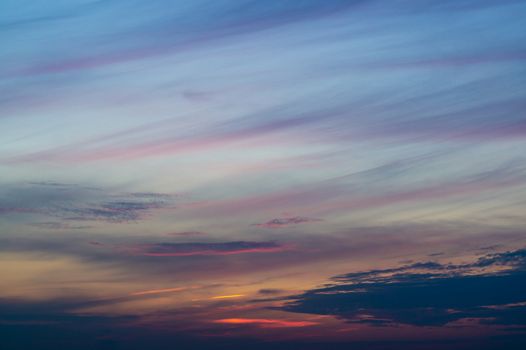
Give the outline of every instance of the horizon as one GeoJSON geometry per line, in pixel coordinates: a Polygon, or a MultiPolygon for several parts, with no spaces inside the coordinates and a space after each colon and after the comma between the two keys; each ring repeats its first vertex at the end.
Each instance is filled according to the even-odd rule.
{"type": "Polygon", "coordinates": [[[526,2],[515,0],[396,0],[258,1],[246,0],[144,1],[133,0],[5,1],[0,4],[0,24],[2,40],[0,79],[0,345],[5,350],[30,349],[329,349],[526,349],[526,43],[526,2]]]}

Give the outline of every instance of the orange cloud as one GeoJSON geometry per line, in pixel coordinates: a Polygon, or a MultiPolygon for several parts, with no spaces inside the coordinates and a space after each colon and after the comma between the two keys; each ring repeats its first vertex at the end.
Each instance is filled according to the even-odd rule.
{"type": "Polygon", "coordinates": [[[234,294],[232,295],[227,295],[215,296],[210,299],[222,299],[237,298],[245,296],[242,294],[234,294]]]}
{"type": "Polygon", "coordinates": [[[214,323],[227,324],[253,325],[263,328],[279,328],[300,327],[313,326],[318,324],[317,322],[305,321],[289,321],[270,319],[257,319],[235,318],[229,318],[227,319],[221,319],[213,321],[214,323]]]}
{"type": "Polygon", "coordinates": [[[139,245],[127,248],[131,253],[148,256],[166,257],[167,256],[183,256],[206,255],[230,255],[246,253],[271,253],[284,251],[290,249],[288,246],[282,245],[272,241],[257,242],[247,241],[236,241],[232,242],[220,242],[210,243],[200,242],[178,243],[160,243],[139,245]]]}
{"type": "Polygon", "coordinates": [[[148,290],[131,293],[130,294],[130,295],[137,296],[144,295],[157,294],[166,293],[183,291],[188,289],[190,288],[179,287],[181,288],[176,288],[158,289],[148,290]]]}

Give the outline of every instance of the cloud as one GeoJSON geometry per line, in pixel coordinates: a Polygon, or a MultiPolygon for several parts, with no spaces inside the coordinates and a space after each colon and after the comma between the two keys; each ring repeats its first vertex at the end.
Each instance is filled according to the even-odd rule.
{"type": "Polygon", "coordinates": [[[10,349],[32,349],[37,341],[39,348],[44,349],[69,348],[73,343],[76,349],[88,349],[105,348],[109,343],[101,337],[108,334],[107,330],[112,329],[116,330],[121,327],[128,328],[133,328],[132,323],[138,319],[133,316],[80,315],[70,312],[83,302],[79,299],[73,300],[49,300],[42,302],[23,301],[14,299],[0,299],[0,335],[2,339],[2,345],[10,349]]]}
{"type": "Polygon", "coordinates": [[[420,326],[440,326],[467,318],[476,319],[481,323],[491,325],[526,325],[526,249],[486,255],[471,263],[461,264],[442,264],[435,262],[422,262],[393,268],[352,273],[333,277],[333,283],[318,289],[313,289],[295,297],[281,309],[294,312],[329,315],[333,315],[344,319],[348,322],[383,326],[401,324],[420,326]]]}
{"type": "Polygon", "coordinates": [[[257,319],[235,318],[230,318],[224,319],[215,320],[214,323],[226,324],[233,325],[253,325],[262,328],[281,328],[304,327],[313,326],[318,324],[317,322],[305,321],[290,321],[271,319],[257,319]]]}
{"type": "Polygon", "coordinates": [[[297,113],[289,106],[281,106],[277,109],[283,109],[288,112],[288,116],[262,121],[259,116],[274,111],[277,107],[271,107],[269,111],[254,113],[256,116],[245,116],[242,121],[234,120],[224,121],[216,124],[201,128],[198,133],[180,134],[178,130],[174,129],[174,123],[177,118],[147,123],[139,127],[134,127],[120,132],[102,136],[98,138],[78,141],[68,145],[50,148],[11,158],[9,162],[15,163],[22,162],[55,161],[76,163],[112,159],[132,159],[168,155],[182,155],[190,153],[214,150],[240,142],[254,140],[301,127],[318,124],[321,116],[325,118],[341,118],[344,113],[344,109],[340,107],[312,111],[308,113],[297,113]],[[150,135],[153,130],[159,135],[153,141],[150,135]]]}
{"type": "MultiPolygon", "coordinates": [[[[166,350],[173,349],[173,344],[182,349],[232,349],[231,344],[226,344],[216,338],[212,341],[189,333],[188,326],[194,322],[190,320],[180,320],[176,317],[170,318],[170,327],[166,327],[161,321],[157,321],[136,315],[113,315],[79,312],[78,309],[88,305],[82,298],[72,299],[65,298],[42,301],[26,301],[14,299],[0,299],[0,335],[2,347],[15,350],[33,349],[37,343],[39,349],[47,350],[62,348],[67,349],[72,348],[85,350],[94,349],[108,349],[123,348],[136,350],[148,348],[159,350],[166,350]]],[[[242,341],[238,341],[234,349],[246,349],[246,343],[242,341]]],[[[159,312],[162,317],[167,315],[159,312]]]]}
{"type": "Polygon", "coordinates": [[[192,236],[199,236],[208,235],[204,232],[198,231],[183,231],[181,232],[174,232],[168,233],[168,235],[173,236],[187,237],[192,236]]]}
{"type": "Polygon", "coordinates": [[[148,295],[161,294],[178,292],[185,291],[191,288],[187,287],[179,287],[177,288],[171,288],[157,289],[147,290],[130,293],[131,296],[137,296],[148,295]]]}
{"type": "Polygon", "coordinates": [[[314,218],[335,214],[351,214],[388,208],[395,211],[406,210],[403,205],[419,205],[419,207],[432,209],[435,205],[439,206],[443,202],[464,199],[472,201],[474,197],[486,193],[502,191],[514,187],[524,186],[526,171],[523,162],[515,161],[506,162],[482,169],[472,169],[468,172],[448,173],[449,169],[445,169],[435,181],[407,181],[414,177],[431,175],[425,173],[425,168],[437,166],[427,156],[425,161],[410,158],[403,162],[388,163],[383,165],[306,184],[293,184],[289,187],[276,190],[242,196],[215,199],[183,204],[187,208],[195,210],[197,216],[201,216],[205,213],[210,216],[237,215],[241,213],[276,210],[280,209],[284,211],[292,209],[311,215],[312,217],[292,217],[278,218],[254,225],[267,228],[277,228],[303,222],[311,222],[321,220],[314,218]]]}
{"type": "Polygon", "coordinates": [[[277,218],[268,221],[264,223],[254,224],[256,226],[267,228],[277,228],[304,223],[307,223],[323,221],[322,219],[303,217],[295,216],[297,217],[277,218]]]}
{"type": "Polygon", "coordinates": [[[215,300],[230,299],[235,298],[239,298],[245,296],[244,294],[234,294],[230,295],[221,295],[212,297],[209,299],[215,300]]]}
{"type": "MultiPolygon", "coordinates": [[[[269,343],[260,339],[250,339],[242,335],[238,336],[224,333],[225,328],[245,326],[260,328],[297,328],[315,326],[315,322],[256,318],[258,319],[240,319],[228,318],[202,322],[193,318],[200,315],[186,312],[182,316],[180,310],[159,311],[154,315],[111,315],[77,312],[76,308],[85,304],[82,299],[63,299],[40,301],[24,301],[13,299],[0,299],[0,335],[3,346],[13,350],[33,349],[37,343],[39,349],[75,348],[79,350],[124,348],[134,350],[147,349],[164,350],[173,349],[176,343],[178,349],[196,350],[201,349],[229,350],[236,349],[268,349],[269,343]]],[[[290,341],[285,342],[273,342],[278,349],[296,349],[298,345],[290,341]]],[[[327,349],[328,343],[305,347],[309,349],[327,349]]]]}
{"type": "Polygon", "coordinates": [[[97,205],[87,207],[77,207],[73,208],[65,207],[57,207],[52,210],[51,214],[61,217],[67,220],[82,221],[95,221],[118,222],[134,221],[140,219],[151,210],[162,208],[164,203],[157,201],[112,201],[95,204],[97,205]]]}
{"type": "Polygon", "coordinates": [[[13,214],[35,214],[61,219],[65,222],[44,222],[31,224],[36,227],[52,229],[88,228],[88,226],[71,225],[68,221],[100,221],[114,223],[119,223],[143,219],[154,211],[172,206],[177,196],[163,193],[130,193],[114,192],[100,188],[53,182],[32,182],[32,183],[8,185],[0,194],[0,213],[13,214]]]}
{"type": "Polygon", "coordinates": [[[38,213],[38,211],[34,209],[27,208],[11,207],[0,207],[0,214],[4,214],[21,213],[19,214],[28,213],[38,213]]]}
{"type": "Polygon", "coordinates": [[[258,333],[281,329],[287,333],[294,330],[311,332],[314,336],[322,329],[309,321],[263,318],[221,318],[201,324],[200,330],[194,332],[188,327],[195,325],[194,314],[185,313],[180,317],[176,316],[177,310],[169,314],[174,317],[165,322],[167,314],[160,312],[158,322],[149,315],[145,316],[87,314],[73,312],[81,300],[50,300],[34,302],[9,299],[0,299],[0,334],[4,346],[11,350],[22,350],[33,349],[37,343],[38,348],[44,350],[61,348],[68,349],[72,348],[82,350],[119,348],[134,350],[150,349],[159,350],[171,350],[176,343],[178,349],[193,350],[208,349],[217,350],[250,349],[261,350],[271,348],[279,350],[297,349],[312,350],[337,349],[375,350],[422,349],[450,349],[457,345],[469,345],[461,348],[482,350],[505,349],[519,350],[524,342],[523,335],[506,334],[505,338],[497,336],[485,335],[475,339],[456,339],[454,344],[448,339],[442,340],[433,340],[435,346],[430,346],[428,337],[423,340],[385,339],[341,341],[337,339],[313,338],[305,339],[305,333],[299,333],[300,340],[284,340],[271,333],[269,338],[263,340],[233,332],[245,328],[258,331],[258,333]]]}
{"type": "Polygon", "coordinates": [[[58,230],[79,229],[87,229],[92,227],[93,226],[82,225],[84,226],[74,225],[70,225],[69,223],[59,222],[35,222],[37,223],[32,223],[28,225],[43,229],[58,230]]]}
{"type": "Polygon", "coordinates": [[[280,252],[288,249],[288,247],[272,241],[266,242],[232,241],[234,242],[206,243],[197,242],[195,243],[166,243],[146,244],[123,248],[133,254],[148,256],[156,256],[160,257],[167,256],[183,256],[206,255],[230,255],[248,253],[267,253],[280,252]]]}
{"type": "MultiPolygon", "coordinates": [[[[68,72],[82,72],[107,66],[121,64],[132,61],[153,59],[159,56],[171,55],[212,44],[217,41],[264,30],[308,19],[314,19],[350,8],[362,0],[349,1],[333,0],[326,3],[308,2],[289,2],[277,5],[259,4],[244,0],[237,3],[221,2],[217,5],[198,2],[191,6],[163,7],[163,11],[159,13],[152,12],[159,5],[155,0],[152,6],[130,7],[110,3],[92,7],[96,9],[102,7],[104,11],[89,11],[83,14],[83,20],[89,20],[101,23],[108,22],[108,18],[100,17],[102,13],[117,15],[123,11],[127,14],[127,20],[123,21],[119,40],[129,43],[129,47],[121,45],[115,45],[109,48],[103,45],[103,33],[97,33],[95,44],[98,49],[97,56],[78,47],[78,54],[72,55],[56,60],[46,59],[10,73],[13,75],[30,76],[45,74],[54,74],[68,72]],[[160,37],[153,41],[149,38],[165,34],[167,38],[160,37]],[[202,13],[197,18],[194,13],[202,13]],[[209,20],[213,18],[221,20],[209,20]]],[[[48,13],[56,8],[45,11],[47,15],[29,19],[25,18],[11,21],[10,25],[17,27],[26,23],[63,17],[68,12],[48,13]]],[[[68,45],[75,47],[75,42],[68,45]]],[[[70,15],[77,14],[74,10],[70,15]]]]}
{"type": "Polygon", "coordinates": [[[267,288],[263,288],[258,291],[259,294],[268,295],[279,294],[285,292],[285,291],[281,289],[267,288]]]}

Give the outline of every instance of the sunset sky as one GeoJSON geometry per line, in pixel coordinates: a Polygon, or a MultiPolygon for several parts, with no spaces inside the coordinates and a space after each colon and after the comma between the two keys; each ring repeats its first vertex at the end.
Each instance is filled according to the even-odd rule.
{"type": "Polygon", "coordinates": [[[31,349],[252,349],[526,349],[526,12],[525,0],[3,0],[0,8],[0,348],[8,350],[31,349]]]}

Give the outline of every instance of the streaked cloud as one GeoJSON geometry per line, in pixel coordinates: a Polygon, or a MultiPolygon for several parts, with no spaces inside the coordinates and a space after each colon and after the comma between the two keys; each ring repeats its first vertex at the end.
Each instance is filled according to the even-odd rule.
{"type": "Polygon", "coordinates": [[[231,318],[227,319],[223,319],[215,320],[214,323],[226,324],[231,325],[253,325],[257,327],[266,328],[284,328],[305,327],[314,326],[318,324],[318,323],[310,321],[288,321],[284,320],[262,319],[257,319],[235,318],[231,318]]]}
{"type": "Polygon", "coordinates": [[[263,288],[265,289],[261,289],[257,292],[260,294],[267,295],[279,294],[284,292],[286,291],[278,289],[272,288],[263,288]]]}
{"type": "Polygon", "coordinates": [[[240,298],[246,296],[243,294],[233,294],[231,295],[222,295],[211,297],[212,300],[231,299],[234,298],[240,298]]]}
{"type": "Polygon", "coordinates": [[[184,291],[190,289],[187,287],[177,287],[179,288],[174,288],[154,289],[141,291],[135,292],[130,293],[130,295],[135,296],[147,295],[151,295],[169,293],[179,292],[184,291]]]}
{"type": "Polygon", "coordinates": [[[291,248],[271,241],[267,242],[234,241],[232,242],[206,243],[202,242],[178,243],[165,243],[147,244],[122,248],[133,254],[149,256],[165,257],[174,256],[214,255],[229,255],[249,253],[269,253],[282,252],[291,248]]]}
{"type": "Polygon", "coordinates": [[[201,236],[207,235],[207,233],[199,231],[183,231],[179,232],[172,232],[168,233],[168,235],[173,236],[182,237],[201,236]]]}
{"type": "Polygon", "coordinates": [[[32,183],[7,185],[0,193],[0,213],[37,214],[42,216],[57,218],[64,221],[55,222],[33,223],[32,226],[51,229],[88,228],[87,225],[76,225],[70,223],[77,221],[96,221],[118,223],[141,220],[156,210],[174,206],[175,195],[156,193],[129,193],[109,192],[99,188],[82,186],[74,184],[46,183],[32,183]]]}
{"type": "Polygon", "coordinates": [[[91,228],[91,226],[85,225],[72,225],[67,223],[61,222],[35,222],[35,223],[28,224],[30,225],[39,228],[45,229],[56,230],[60,230],[79,229],[87,229],[91,228]]]}
{"type": "Polygon", "coordinates": [[[524,274],[526,166],[526,59],[525,2],[520,0],[329,0],[53,1],[4,0],[0,2],[0,111],[0,337],[9,349],[51,348],[100,349],[203,349],[433,349],[523,349],[526,337],[524,274]]]}
{"type": "Polygon", "coordinates": [[[305,223],[309,223],[322,221],[322,219],[303,217],[295,216],[297,217],[276,218],[263,223],[253,225],[266,228],[278,228],[293,225],[305,223]]]}

